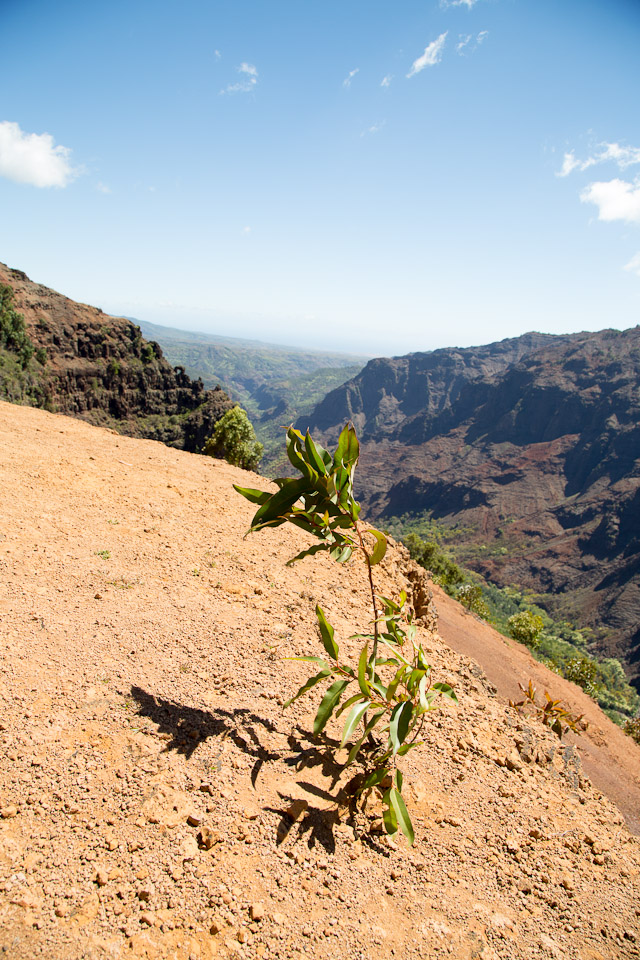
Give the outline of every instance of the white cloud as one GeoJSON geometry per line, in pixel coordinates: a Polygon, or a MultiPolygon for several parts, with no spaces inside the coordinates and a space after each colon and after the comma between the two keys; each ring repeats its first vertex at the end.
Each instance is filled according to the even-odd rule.
{"type": "Polygon", "coordinates": [[[244,226],[242,230],[242,234],[247,236],[251,234],[252,230],[251,226],[244,226]]]}
{"type": "Polygon", "coordinates": [[[625,265],[624,270],[632,272],[639,276],[640,276],[640,251],[625,265]]]}
{"type": "Polygon", "coordinates": [[[577,160],[573,151],[564,154],[562,169],[555,175],[559,177],[564,177],[571,173],[575,168],[580,166],[580,161],[577,160]]]}
{"type": "Polygon", "coordinates": [[[452,7],[457,7],[466,6],[469,10],[474,6],[477,0],[440,0],[440,6],[445,9],[452,7]]]}
{"type": "Polygon", "coordinates": [[[100,181],[96,185],[96,190],[104,194],[111,194],[112,192],[111,188],[107,185],[100,181]]]}
{"type": "Polygon", "coordinates": [[[241,79],[237,82],[229,85],[219,92],[224,93],[240,93],[253,91],[258,82],[258,72],[255,66],[244,61],[236,70],[241,75],[241,79]]]}
{"type": "Polygon", "coordinates": [[[630,223],[640,223],[640,180],[632,183],[616,178],[609,181],[601,181],[592,183],[581,193],[580,198],[582,202],[595,204],[598,208],[598,219],[602,221],[615,221],[620,220],[630,223]]]}
{"type": "Polygon", "coordinates": [[[220,51],[217,49],[215,49],[214,52],[215,59],[217,60],[221,59],[222,55],[220,51]]]}
{"type": "Polygon", "coordinates": [[[562,169],[556,175],[563,178],[575,170],[581,172],[595,165],[611,161],[615,163],[621,170],[640,163],[640,148],[622,146],[617,143],[603,143],[597,145],[598,149],[584,160],[577,159],[574,150],[564,154],[562,169]]]}
{"type": "Polygon", "coordinates": [[[393,78],[393,75],[386,75],[381,82],[380,86],[384,88],[388,88],[390,85],[393,78]]]}
{"type": "Polygon", "coordinates": [[[426,47],[423,55],[414,61],[410,70],[406,77],[410,78],[419,73],[427,67],[435,65],[440,62],[448,31],[446,31],[426,47]]]}
{"type": "Polygon", "coordinates": [[[53,137],[49,133],[37,134],[24,133],[16,122],[4,121],[0,124],[0,175],[15,182],[28,184],[38,187],[65,187],[82,171],[73,168],[70,162],[71,150],[63,146],[55,146],[53,137]]]}
{"type": "Polygon", "coordinates": [[[350,87],[353,78],[359,72],[359,68],[355,68],[349,72],[348,76],[343,80],[343,86],[346,88],[350,87]]]}
{"type": "Polygon", "coordinates": [[[464,56],[464,52],[471,42],[474,41],[472,45],[469,48],[470,52],[473,52],[482,44],[489,34],[489,31],[483,30],[478,33],[474,40],[473,35],[469,34],[460,34],[458,42],[456,45],[456,51],[459,55],[464,56]]]}

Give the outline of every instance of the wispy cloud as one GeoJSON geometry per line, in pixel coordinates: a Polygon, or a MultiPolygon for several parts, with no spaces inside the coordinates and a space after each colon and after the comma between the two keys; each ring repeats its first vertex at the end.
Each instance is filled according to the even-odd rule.
{"type": "Polygon", "coordinates": [[[222,55],[220,51],[221,50],[215,49],[214,52],[214,56],[216,60],[217,60],[221,59],[222,55]]]}
{"type": "Polygon", "coordinates": [[[478,33],[474,39],[473,34],[460,34],[456,48],[456,52],[463,57],[468,52],[474,52],[485,40],[489,36],[489,31],[483,30],[478,33]]]}
{"type": "Polygon", "coordinates": [[[17,122],[3,121],[0,125],[0,175],[15,182],[32,185],[40,188],[51,187],[65,188],[82,170],[74,168],[70,162],[71,150],[61,145],[55,146],[53,137],[49,133],[37,134],[23,132],[17,122]]]}
{"type": "Polygon", "coordinates": [[[251,226],[246,226],[242,228],[242,234],[246,236],[250,235],[252,231],[252,230],[251,226]]]}
{"type": "Polygon", "coordinates": [[[426,47],[423,54],[413,62],[412,66],[409,72],[406,76],[410,78],[418,74],[427,67],[435,65],[440,62],[448,31],[446,31],[426,47]]]}
{"type": "Polygon", "coordinates": [[[639,276],[640,276],[640,251],[623,267],[627,271],[632,272],[639,276]]]}
{"type": "Polygon", "coordinates": [[[615,143],[604,142],[597,145],[596,149],[589,156],[581,160],[577,158],[574,150],[564,153],[562,169],[555,175],[563,178],[576,170],[581,172],[593,166],[607,162],[614,162],[622,170],[640,163],[640,148],[625,146],[615,143]]]}
{"type": "Polygon", "coordinates": [[[385,76],[382,80],[380,86],[384,88],[388,88],[392,82],[393,76],[393,75],[388,74],[390,75],[385,75],[385,76]]]}
{"type": "Polygon", "coordinates": [[[111,194],[112,192],[111,188],[107,185],[100,181],[96,185],[96,190],[104,194],[111,194]]]}
{"type": "Polygon", "coordinates": [[[445,9],[452,7],[460,7],[464,6],[470,9],[474,6],[477,0],[440,0],[440,6],[445,9]]]}
{"type": "Polygon", "coordinates": [[[240,75],[240,80],[227,86],[227,87],[220,91],[222,93],[247,93],[252,91],[256,86],[258,82],[258,72],[255,66],[244,61],[236,70],[240,75]]]}
{"type": "Polygon", "coordinates": [[[347,76],[343,81],[343,87],[347,88],[350,87],[351,83],[353,79],[359,72],[359,68],[354,68],[356,69],[351,70],[347,76]]]}
{"type": "Polygon", "coordinates": [[[598,219],[602,221],[620,221],[640,224],[640,178],[633,183],[616,178],[609,181],[600,181],[592,183],[581,193],[580,198],[582,202],[595,204],[598,208],[598,219]]]}
{"type": "Polygon", "coordinates": [[[369,135],[373,135],[377,133],[385,126],[386,122],[387,121],[383,120],[373,124],[361,132],[360,136],[363,137],[369,135]]]}

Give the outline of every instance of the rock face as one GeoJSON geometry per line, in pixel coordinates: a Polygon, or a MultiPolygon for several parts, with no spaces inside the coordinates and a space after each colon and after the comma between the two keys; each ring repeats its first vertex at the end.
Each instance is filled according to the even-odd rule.
{"type": "Polygon", "coordinates": [[[563,336],[533,334],[478,348],[444,350],[370,362],[360,375],[327,396],[312,414],[309,424],[329,438],[350,417],[363,439],[360,494],[371,518],[426,514],[450,528],[465,528],[458,556],[498,584],[518,583],[545,595],[545,604],[556,613],[595,629],[600,652],[621,658],[635,682],[640,682],[640,380],[640,327],[621,332],[614,330],[563,336]]]}
{"type": "Polygon", "coordinates": [[[95,425],[111,427],[124,434],[158,440],[194,452],[199,451],[219,418],[233,404],[220,388],[206,391],[201,380],[191,380],[180,367],[173,368],[166,360],[158,343],[143,340],[139,327],[125,319],[112,317],[93,307],[75,302],[44,286],[31,282],[23,273],[0,264],[0,283],[13,289],[13,306],[24,318],[28,335],[36,350],[26,367],[14,363],[10,351],[0,349],[0,398],[81,418],[95,425]]]}

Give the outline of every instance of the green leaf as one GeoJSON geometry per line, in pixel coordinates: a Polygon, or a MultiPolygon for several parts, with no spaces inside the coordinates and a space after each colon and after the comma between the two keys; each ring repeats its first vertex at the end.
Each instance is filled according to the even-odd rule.
{"type": "Polygon", "coordinates": [[[350,682],[349,680],[338,680],[329,687],[325,694],[315,717],[313,731],[316,736],[323,730],[340,698],[344,690],[350,682]]]}
{"type": "Polygon", "coordinates": [[[383,820],[386,832],[390,836],[394,836],[398,830],[398,822],[396,812],[391,803],[390,797],[391,791],[390,789],[384,794],[383,801],[385,808],[383,812],[383,820]]]}
{"type": "Polygon", "coordinates": [[[358,725],[361,719],[371,704],[371,700],[366,700],[357,704],[353,707],[348,717],[343,730],[341,744],[341,748],[347,742],[358,725]]]}
{"type": "Polygon", "coordinates": [[[265,501],[256,513],[251,524],[252,530],[268,524],[275,520],[281,520],[286,519],[285,515],[290,512],[293,506],[305,492],[309,491],[309,482],[307,478],[302,478],[286,480],[280,490],[271,496],[268,501],[265,501]]]}
{"type": "Polygon", "coordinates": [[[316,614],[318,621],[323,645],[326,651],[334,660],[338,660],[339,649],[337,644],[334,639],[334,629],[327,621],[323,612],[319,605],[316,605],[316,614]]]}
{"type": "Polygon", "coordinates": [[[402,664],[398,669],[393,679],[387,689],[387,700],[392,700],[395,696],[397,688],[403,678],[403,676],[408,668],[402,664]]]}
{"type": "Polygon", "coordinates": [[[395,778],[396,786],[399,792],[403,791],[402,790],[403,780],[403,775],[401,771],[397,769],[395,774],[395,778]]]}
{"type": "Polygon", "coordinates": [[[414,844],[414,833],[413,826],[403,799],[399,791],[395,788],[391,788],[389,794],[390,808],[394,810],[396,824],[399,824],[400,828],[406,837],[411,846],[414,844]]]}
{"type": "Polygon", "coordinates": [[[369,561],[372,566],[378,564],[384,557],[387,551],[387,538],[383,533],[372,529],[371,532],[376,539],[376,544],[372,553],[369,561]]]}
{"type": "Polygon", "coordinates": [[[389,731],[389,736],[393,754],[395,755],[406,738],[408,731],[410,722],[413,712],[413,704],[409,701],[404,701],[395,706],[391,715],[389,731]]]}
{"type": "Polygon", "coordinates": [[[308,556],[312,556],[319,552],[330,550],[330,544],[323,542],[319,544],[315,544],[309,548],[305,549],[295,556],[286,561],[286,566],[291,566],[296,562],[308,556]]]}
{"type": "Polygon", "coordinates": [[[325,463],[320,452],[322,448],[319,450],[311,437],[309,431],[307,430],[304,440],[306,450],[309,462],[318,473],[325,476],[327,472],[325,463]]]}
{"type": "Polygon", "coordinates": [[[344,546],[340,543],[330,551],[330,556],[339,563],[344,563],[350,558],[353,549],[351,545],[344,546]]]}
{"type": "Polygon", "coordinates": [[[245,488],[235,484],[233,484],[234,489],[251,502],[261,505],[267,502],[272,495],[268,492],[264,492],[253,488],[245,488]]]}
{"type": "Polygon", "coordinates": [[[288,660],[304,662],[313,662],[321,664],[323,668],[333,670],[334,668],[330,667],[328,663],[322,658],[315,656],[308,655],[310,656],[286,657],[282,659],[288,660]]]}
{"type": "Polygon", "coordinates": [[[389,771],[387,767],[377,767],[372,773],[367,776],[363,782],[361,790],[363,791],[380,783],[388,775],[389,771]]]}
{"type": "Polygon", "coordinates": [[[351,424],[346,424],[340,434],[336,451],[333,463],[336,468],[343,465],[354,466],[357,462],[359,455],[359,444],[355,430],[351,424]]]}
{"type": "Polygon", "coordinates": [[[427,675],[423,675],[418,686],[419,699],[420,709],[421,713],[427,712],[429,708],[429,703],[427,697],[427,689],[428,679],[427,675]]]}
{"type": "Polygon", "coordinates": [[[350,707],[355,703],[362,700],[362,695],[359,691],[358,693],[352,696],[341,705],[336,712],[336,718],[342,715],[342,713],[350,707]]]}
{"type": "Polygon", "coordinates": [[[351,764],[355,759],[364,741],[380,720],[384,715],[386,711],[384,710],[378,710],[371,718],[368,722],[361,737],[352,747],[347,760],[347,765],[351,764]]]}
{"type": "Polygon", "coordinates": [[[314,676],[308,679],[303,686],[299,689],[297,693],[284,704],[283,709],[287,708],[289,706],[296,700],[318,683],[330,676],[332,672],[331,668],[327,666],[314,676]]]}
{"type": "Polygon", "coordinates": [[[432,690],[438,691],[444,696],[450,699],[458,705],[458,700],[453,688],[449,684],[441,682],[437,682],[432,685],[432,690]]]}
{"type": "Polygon", "coordinates": [[[367,670],[369,657],[368,652],[368,642],[363,648],[360,655],[358,667],[358,680],[360,688],[365,697],[369,697],[370,693],[370,689],[367,679],[367,670]]]}

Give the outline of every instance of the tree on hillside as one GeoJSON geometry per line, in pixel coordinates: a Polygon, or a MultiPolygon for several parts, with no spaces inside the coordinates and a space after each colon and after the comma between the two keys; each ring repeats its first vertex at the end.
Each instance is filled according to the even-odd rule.
{"type": "Polygon", "coordinates": [[[233,465],[249,470],[256,470],[263,452],[263,445],[257,440],[255,432],[245,410],[237,406],[224,414],[216,424],[212,436],[206,441],[203,451],[206,455],[226,460],[233,465]]]}

